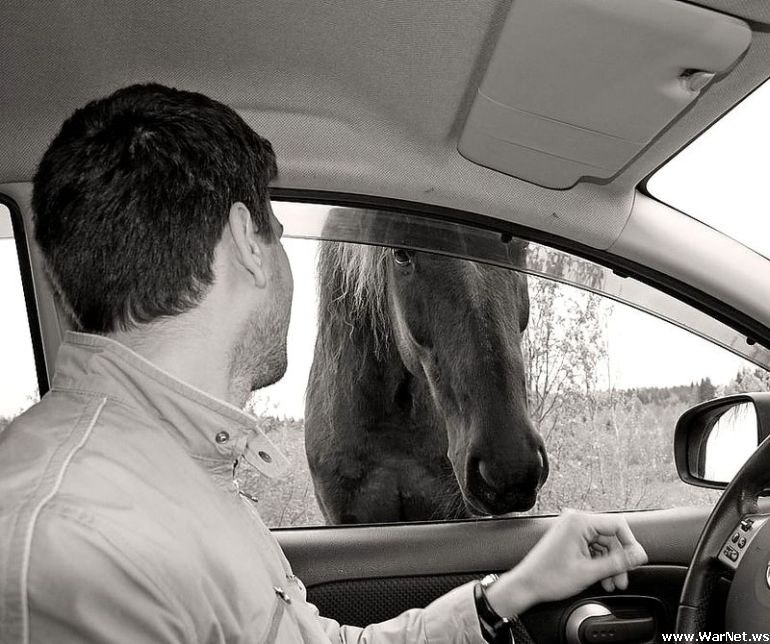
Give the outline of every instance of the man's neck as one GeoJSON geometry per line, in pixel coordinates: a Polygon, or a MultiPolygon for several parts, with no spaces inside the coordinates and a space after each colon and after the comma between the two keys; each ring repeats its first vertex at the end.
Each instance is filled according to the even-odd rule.
{"type": "Polygon", "coordinates": [[[176,378],[193,386],[212,396],[240,407],[246,398],[238,391],[233,391],[233,386],[228,358],[230,351],[219,334],[207,328],[207,325],[191,324],[184,314],[175,318],[151,323],[129,331],[117,331],[108,336],[126,346],[176,378]]]}

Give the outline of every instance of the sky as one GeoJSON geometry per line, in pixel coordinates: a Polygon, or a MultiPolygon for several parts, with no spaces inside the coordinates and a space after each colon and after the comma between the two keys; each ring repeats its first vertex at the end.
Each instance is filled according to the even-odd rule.
{"type": "MultiPolygon", "coordinates": [[[[0,306],[0,416],[9,416],[26,407],[37,398],[37,383],[29,330],[14,241],[8,238],[0,238],[0,306]]],[[[0,205],[0,220],[10,217],[4,207],[0,205]]],[[[0,221],[0,234],[4,231],[4,224],[0,221]]]]}
{"type": "MultiPolygon", "coordinates": [[[[770,112],[770,84],[761,88],[655,174],[647,186],[651,194],[770,257],[770,220],[765,192],[767,164],[762,152],[770,148],[770,132],[765,115],[770,112]]],[[[606,380],[618,388],[688,384],[708,376],[716,386],[728,382],[746,362],[731,353],[674,326],[628,307],[616,304],[608,321],[606,336],[610,354],[610,366],[606,380]]],[[[279,416],[301,418],[304,410],[304,390],[312,359],[315,336],[317,300],[314,277],[317,242],[285,238],[284,242],[296,280],[288,345],[288,371],[280,382],[255,394],[252,401],[254,410],[279,416]]],[[[11,236],[9,215],[4,206],[0,206],[0,354],[0,415],[11,415],[27,407],[36,395],[36,378],[15,249],[11,236]]],[[[292,205],[294,209],[318,210],[317,206],[292,205]]],[[[280,204],[276,211],[279,218],[288,205],[280,204]]]]}
{"type": "Polygon", "coordinates": [[[768,165],[767,152],[770,148],[770,123],[767,116],[770,111],[770,81],[759,88],[659,170],[646,185],[650,193],[666,203],[721,231],[770,259],[770,226],[768,190],[768,165]]]}

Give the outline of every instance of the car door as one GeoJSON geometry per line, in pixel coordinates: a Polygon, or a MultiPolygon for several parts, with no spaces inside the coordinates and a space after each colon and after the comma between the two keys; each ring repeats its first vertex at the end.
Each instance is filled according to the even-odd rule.
{"type": "MultiPolygon", "coordinates": [[[[522,559],[552,523],[554,517],[514,517],[469,521],[411,525],[338,527],[276,530],[276,534],[295,570],[308,587],[308,599],[317,605],[322,614],[348,624],[361,625],[390,618],[409,608],[424,606],[459,584],[512,568],[522,559]]],[[[677,508],[666,510],[637,512],[627,515],[631,528],[648,553],[649,563],[629,575],[629,585],[626,591],[608,594],[598,584],[570,599],[537,606],[520,617],[535,642],[564,642],[568,619],[581,604],[592,602],[601,604],[623,619],[653,618],[655,634],[672,632],[677,605],[690,557],[708,513],[705,508],[677,508]]]]}
{"type": "MultiPolygon", "coordinates": [[[[543,438],[550,458],[550,476],[532,510],[503,517],[361,525],[326,525],[312,493],[312,477],[303,468],[302,396],[289,405],[289,387],[298,392],[304,377],[288,373],[288,383],[257,393],[251,403],[277,442],[299,463],[290,480],[257,487],[256,502],[322,614],[348,624],[363,625],[392,617],[409,608],[423,606],[459,584],[514,567],[543,535],[562,508],[622,512],[649,555],[649,563],[631,574],[628,590],[609,594],[597,585],[567,600],[534,607],[521,618],[536,642],[562,641],[581,610],[609,611],[620,621],[613,625],[621,642],[628,628],[656,637],[673,631],[679,596],[693,550],[718,492],[688,487],[678,479],[673,462],[673,431],[678,416],[691,405],[717,395],[767,387],[766,349],[749,346],[741,357],[701,337],[707,328],[717,343],[727,345],[732,330],[641,282],[574,255],[532,242],[528,248],[530,314],[522,346],[529,378],[529,413],[543,438]]],[[[397,217],[311,204],[278,203],[274,206],[289,235],[312,238],[311,229],[324,232],[316,237],[385,244],[397,239],[418,249],[432,243],[439,253],[452,253],[445,223],[435,222],[410,227],[397,217]],[[362,221],[368,216],[390,220],[373,237],[362,221]]],[[[310,259],[319,251],[315,241],[289,239],[284,242],[294,263],[295,285],[301,308],[293,314],[305,326],[289,333],[290,353],[293,341],[312,353],[313,292],[320,268],[310,259]]],[[[487,245],[489,231],[476,230],[463,239],[464,256],[503,262],[487,245]]]]}

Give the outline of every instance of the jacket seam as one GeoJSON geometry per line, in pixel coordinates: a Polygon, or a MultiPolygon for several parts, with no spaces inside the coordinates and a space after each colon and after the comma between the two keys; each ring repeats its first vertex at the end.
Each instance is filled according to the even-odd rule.
{"type": "Polygon", "coordinates": [[[210,464],[221,464],[231,466],[235,461],[240,460],[234,457],[231,458],[217,458],[213,457],[201,456],[190,453],[188,453],[191,459],[202,462],[210,464]]]}
{"type": "MultiPolygon", "coordinates": [[[[189,614],[183,605],[175,600],[175,596],[167,585],[154,577],[135,561],[128,557],[120,557],[126,566],[131,568],[143,577],[163,595],[170,606],[175,606],[182,620],[186,633],[187,641],[192,642],[196,640],[195,631],[184,617],[189,614]]],[[[59,504],[48,507],[47,511],[65,521],[71,521],[77,523],[87,530],[97,535],[117,553],[121,554],[122,550],[113,540],[95,526],[84,521],[76,514],[61,512],[62,508],[69,507],[65,504],[59,504]]],[[[145,561],[144,563],[151,567],[150,562],[145,561]]]]}
{"type": "Polygon", "coordinates": [[[267,623],[267,629],[260,641],[264,644],[273,644],[276,642],[281,623],[286,609],[284,602],[280,597],[276,596],[274,605],[267,623]]]}
{"type": "Polygon", "coordinates": [[[56,495],[63,481],[65,473],[76,453],[84,446],[91,434],[98,418],[107,401],[107,398],[103,398],[83,435],[66,456],[60,468],[52,488],[39,502],[32,512],[24,543],[20,585],[21,585],[21,596],[22,642],[28,643],[30,635],[30,623],[28,589],[28,577],[31,553],[31,547],[37,520],[45,505],[56,495]]]}
{"type": "MultiPolygon", "coordinates": [[[[22,609],[20,614],[25,615],[23,608],[26,597],[23,585],[24,567],[23,562],[18,572],[19,578],[19,604],[22,609]]],[[[10,534],[15,534],[19,531],[23,531],[23,524],[25,520],[24,514],[21,512],[17,514],[12,523],[10,534]]],[[[78,428],[85,417],[85,411],[89,408],[86,407],[72,426],[62,444],[66,444],[78,428]]],[[[28,498],[35,499],[39,490],[45,487],[46,481],[45,476],[41,476],[28,498]]],[[[57,452],[52,452],[46,460],[45,465],[42,469],[43,472],[47,472],[52,463],[56,460],[57,452]]],[[[7,608],[4,601],[0,606],[0,624],[3,621],[7,608]]],[[[22,562],[24,558],[24,552],[22,549],[22,562]]]]}
{"type": "MultiPolygon", "coordinates": [[[[132,411],[145,412],[139,406],[134,405],[118,396],[111,394],[105,394],[89,390],[76,387],[67,387],[57,386],[51,388],[51,393],[72,393],[84,395],[94,398],[100,398],[120,405],[132,411]]],[[[148,413],[148,418],[152,418],[151,417],[148,413]]]]}

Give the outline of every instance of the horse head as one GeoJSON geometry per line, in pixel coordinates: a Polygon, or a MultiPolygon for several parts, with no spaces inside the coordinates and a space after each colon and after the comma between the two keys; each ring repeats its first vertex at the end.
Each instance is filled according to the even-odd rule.
{"type": "MultiPolygon", "coordinates": [[[[529,509],[533,506],[540,488],[548,476],[548,464],[543,442],[528,415],[527,388],[520,340],[529,320],[529,302],[526,275],[512,270],[435,254],[391,247],[383,254],[386,308],[392,341],[405,367],[415,380],[424,383],[437,415],[446,429],[446,452],[467,508],[474,514],[498,514],[529,509]]],[[[522,243],[513,249],[517,261],[523,261],[524,247],[522,243]]]]}

